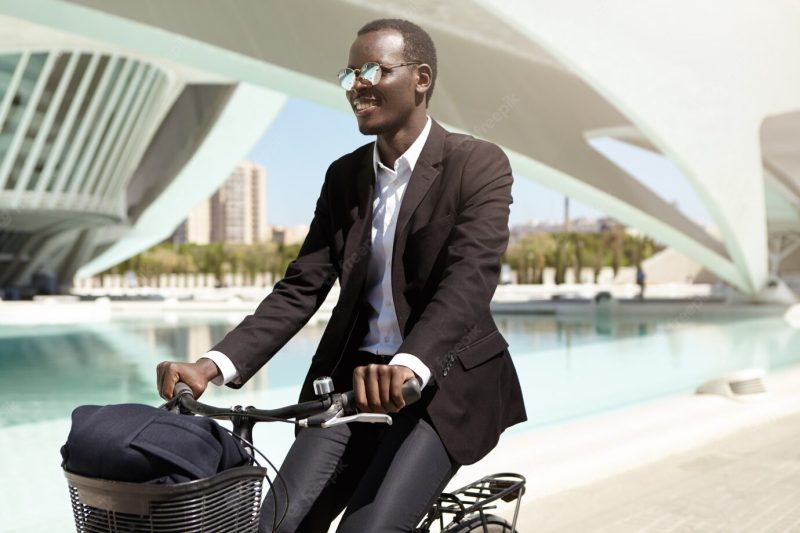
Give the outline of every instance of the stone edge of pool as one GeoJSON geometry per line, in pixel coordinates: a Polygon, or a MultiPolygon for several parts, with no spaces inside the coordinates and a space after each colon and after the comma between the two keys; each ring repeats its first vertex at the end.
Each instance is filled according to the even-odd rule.
{"type": "MultiPolygon", "coordinates": [[[[765,380],[769,394],[766,398],[749,402],[739,401],[715,395],[689,395],[662,399],[550,428],[502,437],[497,447],[479,463],[462,467],[448,486],[451,490],[481,476],[499,472],[515,472],[523,474],[528,481],[522,508],[537,499],[582,486],[709,444],[741,431],[800,412],[800,365],[767,375],[765,380]]],[[[504,515],[514,510],[512,505],[504,504],[499,511],[504,515]]]]}

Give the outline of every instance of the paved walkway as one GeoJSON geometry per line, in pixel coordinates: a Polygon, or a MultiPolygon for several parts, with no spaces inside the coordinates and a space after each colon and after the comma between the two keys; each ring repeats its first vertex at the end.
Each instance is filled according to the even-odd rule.
{"type": "Polygon", "coordinates": [[[800,415],[795,414],[741,430],[714,442],[600,481],[538,499],[529,498],[522,508],[517,530],[523,533],[641,533],[718,532],[723,533],[800,532],[800,415]]]}

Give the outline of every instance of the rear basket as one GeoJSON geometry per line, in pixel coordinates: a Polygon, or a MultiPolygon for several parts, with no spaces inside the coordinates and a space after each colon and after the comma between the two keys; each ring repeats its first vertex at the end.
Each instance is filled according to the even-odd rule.
{"type": "Polygon", "coordinates": [[[267,469],[253,466],[245,466],[227,470],[208,478],[183,483],[159,485],[121,482],[85,477],[65,471],[69,489],[77,532],[140,533],[257,532],[262,494],[262,483],[267,469]]]}

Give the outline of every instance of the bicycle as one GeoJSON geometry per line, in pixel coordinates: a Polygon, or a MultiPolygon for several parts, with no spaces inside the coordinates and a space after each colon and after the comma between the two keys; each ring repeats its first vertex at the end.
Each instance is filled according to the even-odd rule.
{"type": "MultiPolygon", "coordinates": [[[[243,443],[250,456],[250,464],[227,470],[207,478],[169,485],[152,485],[91,478],[64,471],[68,483],[77,532],[98,533],[245,532],[258,533],[263,480],[274,483],[267,475],[267,469],[258,464],[256,454],[260,455],[277,471],[267,458],[258,452],[253,442],[253,426],[259,422],[290,421],[301,427],[327,428],[354,422],[392,424],[392,418],[386,414],[356,412],[354,392],[334,393],[331,377],[320,377],[313,382],[317,399],[270,410],[238,406],[222,408],[198,402],[187,385],[178,383],[172,400],[160,406],[170,411],[231,421],[233,427],[232,434],[243,443]]],[[[441,533],[514,533],[522,496],[525,490],[525,478],[519,474],[503,473],[484,477],[450,493],[442,493],[418,526],[414,533],[429,533],[437,522],[441,533]],[[495,508],[499,500],[516,502],[512,523],[485,511],[495,508]],[[451,517],[451,521],[445,524],[445,517],[451,517]]],[[[407,405],[420,399],[421,392],[415,379],[403,385],[403,395],[407,405]]],[[[281,522],[275,517],[273,531],[281,522]]],[[[281,481],[278,473],[275,481],[281,481]]]]}

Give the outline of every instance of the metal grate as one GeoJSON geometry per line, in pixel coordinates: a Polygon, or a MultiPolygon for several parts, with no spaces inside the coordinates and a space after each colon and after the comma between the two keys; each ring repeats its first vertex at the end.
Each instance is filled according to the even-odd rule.
{"type": "Polygon", "coordinates": [[[153,485],[117,482],[83,477],[66,472],[77,533],[188,533],[211,532],[230,533],[257,532],[262,494],[262,483],[266,470],[259,467],[241,467],[226,471],[206,479],[171,485],[153,485]]]}
{"type": "Polygon", "coordinates": [[[731,381],[729,385],[733,393],[738,395],[761,394],[766,392],[766,388],[764,382],[761,378],[754,378],[752,379],[737,381],[731,381]]]}
{"type": "Polygon", "coordinates": [[[765,370],[761,368],[750,368],[736,371],[709,381],[699,386],[696,392],[699,394],[715,394],[739,401],[753,401],[762,399],[768,396],[767,385],[765,379],[765,370]]]}

